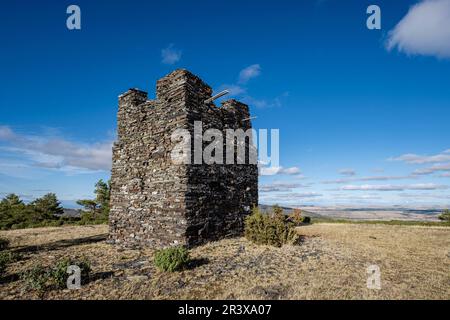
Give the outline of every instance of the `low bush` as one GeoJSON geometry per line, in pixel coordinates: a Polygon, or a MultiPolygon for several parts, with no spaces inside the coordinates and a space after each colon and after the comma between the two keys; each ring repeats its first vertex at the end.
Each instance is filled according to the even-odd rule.
{"type": "Polygon", "coordinates": [[[302,222],[306,224],[312,223],[311,222],[311,218],[309,216],[305,216],[304,218],[303,216],[303,221],[302,222]]]}
{"type": "Polygon", "coordinates": [[[43,292],[47,289],[50,278],[50,271],[45,268],[41,265],[37,265],[32,268],[22,273],[21,278],[25,283],[28,288],[39,291],[39,292],[43,292]]]}
{"type": "Polygon", "coordinates": [[[447,209],[443,211],[442,214],[439,215],[438,218],[443,221],[450,222],[450,210],[447,209]]]}
{"type": "Polygon", "coordinates": [[[303,222],[304,221],[304,217],[302,215],[302,211],[299,209],[294,209],[292,213],[289,216],[290,221],[296,226],[300,226],[303,222]]]}
{"type": "Polygon", "coordinates": [[[78,266],[81,270],[81,284],[87,283],[91,269],[90,263],[86,258],[80,260],[64,259],[57,262],[56,266],[50,271],[50,278],[53,283],[58,289],[62,289],[66,288],[67,284],[67,280],[70,275],[67,272],[68,267],[72,265],[78,266]]]}
{"type": "Polygon", "coordinates": [[[18,254],[10,252],[11,251],[1,251],[0,254],[0,276],[1,276],[5,273],[6,269],[9,264],[18,260],[19,260],[20,256],[18,254]]]}
{"type": "Polygon", "coordinates": [[[7,257],[6,252],[0,252],[0,275],[1,277],[4,273],[10,261],[8,255],[7,257]]]}
{"type": "Polygon", "coordinates": [[[0,238],[0,251],[2,251],[8,248],[8,247],[10,243],[10,241],[9,240],[4,238],[0,238]]]}
{"type": "Polygon", "coordinates": [[[71,259],[63,259],[58,261],[53,268],[49,267],[43,267],[42,265],[38,265],[23,273],[21,277],[23,281],[25,281],[26,286],[31,289],[36,290],[41,293],[46,291],[51,288],[62,289],[66,288],[67,284],[67,280],[70,275],[67,270],[70,265],[75,265],[81,268],[81,283],[86,284],[91,270],[90,263],[87,259],[84,258],[79,260],[71,259]]]}
{"type": "Polygon", "coordinates": [[[187,249],[181,246],[177,246],[156,251],[154,257],[154,263],[156,267],[163,271],[173,272],[178,271],[184,269],[187,265],[189,261],[189,253],[187,249]]]}
{"type": "Polygon", "coordinates": [[[278,206],[272,214],[262,214],[259,209],[255,207],[252,214],[246,217],[245,224],[245,237],[249,240],[257,244],[266,245],[270,245],[280,247],[284,244],[290,243],[294,243],[297,238],[297,234],[295,230],[295,224],[283,213],[278,206]]]}
{"type": "Polygon", "coordinates": [[[79,225],[89,225],[104,224],[108,222],[108,215],[106,214],[99,214],[95,215],[91,212],[83,212],[79,221],[78,222],[79,225]]]}

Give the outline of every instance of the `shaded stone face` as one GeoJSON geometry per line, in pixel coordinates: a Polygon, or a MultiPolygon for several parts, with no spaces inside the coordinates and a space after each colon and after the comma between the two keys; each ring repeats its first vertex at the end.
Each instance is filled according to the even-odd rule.
{"type": "MultiPolygon", "coordinates": [[[[245,164],[193,164],[177,164],[172,160],[171,153],[177,143],[172,140],[172,133],[178,129],[186,129],[194,138],[194,122],[201,121],[203,131],[212,128],[220,130],[225,138],[227,129],[251,129],[251,124],[248,106],[234,100],[225,101],[219,109],[213,103],[205,104],[205,100],[211,97],[212,89],[200,79],[186,70],[177,70],[157,81],[157,100],[147,100],[147,93],[136,89],[131,89],[119,97],[118,124],[118,139],[113,148],[113,161],[111,182],[110,241],[127,246],[147,246],[156,248],[179,244],[191,246],[226,237],[239,235],[243,232],[244,219],[254,205],[258,205],[258,170],[256,164],[249,164],[248,155],[245,164]]],[[[194,139],[191,139],[191,158],[194,159],[194,139]]],[[[251,144],[246,140],[245,146],[247,156],[251,144]]],[[[203,142],[204,147],[211,142],[203,142]]]]}

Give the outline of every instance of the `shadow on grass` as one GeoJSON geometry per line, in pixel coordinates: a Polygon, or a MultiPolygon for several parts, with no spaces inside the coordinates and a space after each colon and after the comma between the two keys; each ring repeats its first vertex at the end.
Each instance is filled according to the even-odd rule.
{"type": "Polygon", "coordinates": [[[104,280],[110,278],[111,278],[114,276],[114,272],[112,271],[107,271],[105,272],[98,272],[90,274],[86,284],[92,282],[94,282],[98,280],[104,280]]]}
{"type": "Polygon", "coordinates": [[[0,285],[11,283],[19,280],[20,279],[20,275],[16,273],[12,274],[9,274],[5,276],[1,277],[0,278],[0,285]]]}
{"type": "Polygon", "coordinates": [[[187,270],[191,270],[201,266],[209,263],[209,260],[206,258],[199,258],[195,259],[191,259],[188,263],[186,268],[187,270]]]}
{"type": "Polygon", "coordinates": [[[97,235],[88,237],[72,239],[66,239],[53,242],[41,245],[22,246],[14,248],[10,251],[17,253],[31,253],[39,251],[51,251],[65,248],[78,245],[94,243],[104,241],[107,239],[107,234],[97,235]]]}

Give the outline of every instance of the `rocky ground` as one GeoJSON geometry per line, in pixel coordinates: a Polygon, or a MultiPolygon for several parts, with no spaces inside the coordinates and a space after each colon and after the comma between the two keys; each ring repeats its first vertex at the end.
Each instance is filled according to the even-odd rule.
{"type": "Polygon", "coordinates": [[[0,232],[0,236],[11,240],[12,250],[20,254],[22,258],[8,267],[6,274],[0,281],[0,299],[236,299],[450,299],[450,228],[409,226],[334,224],[322,223],[298,228],[302,241],[297,245],[289,245],[279,248],[254,245],[243,238],[229,239],[211,243],[191,250],[192,261],[188,269],[181,272],[165,273],[156,269],[152,262],[153,250],[125,250],[106,243],[107,226],[74,226],[6,231],[0,232]],[[88,257],[92,264],[92,274],[88,283],[79,290],[50,290],[41,295],[25,286],[18,274],[37,264],[50,266],[63,257],[88,257]],[[367,266],[377,264],[381,271],[381,290],[367,289],[367,266]]]}

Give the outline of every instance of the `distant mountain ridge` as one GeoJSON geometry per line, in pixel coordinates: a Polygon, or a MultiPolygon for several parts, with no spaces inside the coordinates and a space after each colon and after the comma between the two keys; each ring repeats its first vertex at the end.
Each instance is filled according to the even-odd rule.
{"type": "MultiPolygon", "coordinates": [[[[325,216],[309,211],[301,209],[303,215],[306,216],[308,216],[312,218],[326,218],[325,216]]],[[[262,212],[267,213],[272,211],[273,205],[270,205],[260,204],[259,207],[262,212]]],[[[292,212],[295,208],[280,206],[285,214],[291,214],[292,212]]]]}

